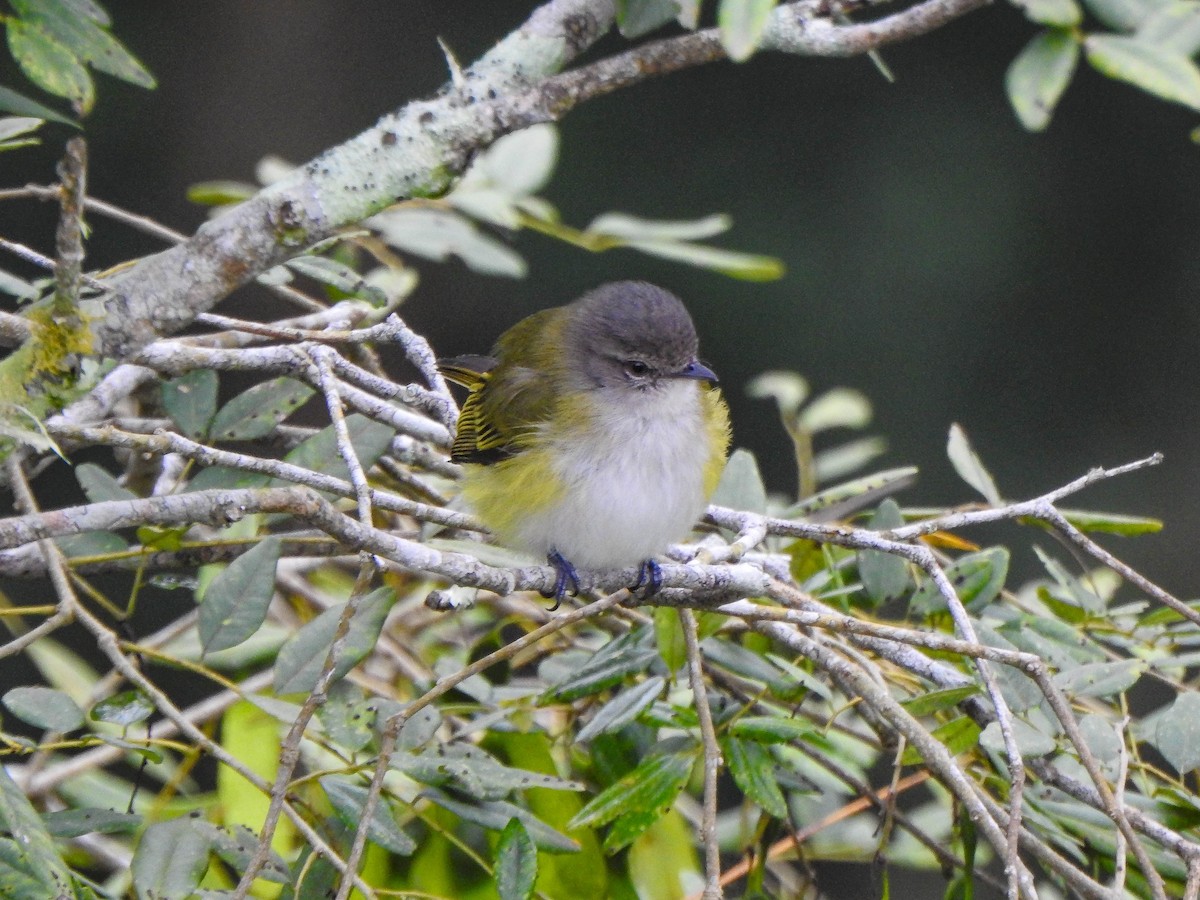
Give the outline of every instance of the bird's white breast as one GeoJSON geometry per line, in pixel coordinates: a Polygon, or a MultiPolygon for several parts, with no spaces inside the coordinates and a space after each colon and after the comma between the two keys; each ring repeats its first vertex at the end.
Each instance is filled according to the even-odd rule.
{"type": "Polygon", "coordinates": [[[518,542],[534,552],[546,553],[554,549],[579,568],[611,568],[634,565],[663,551],[667,545],[686,536],[705,508],[704,469],[712,454],[703,416],[699,384],[689,380],[672,380],[645,394],[595,404],[586,427],[569,436],[546,436],[554,471],[547,474],[563,484],[562,500],[524,519],[518,527],[518,542]]]}

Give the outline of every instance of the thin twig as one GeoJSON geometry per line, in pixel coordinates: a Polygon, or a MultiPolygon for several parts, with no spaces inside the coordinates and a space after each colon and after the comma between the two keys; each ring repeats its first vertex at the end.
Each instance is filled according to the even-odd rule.
{"type": "Polygon", "coordinates": [[[700,831],[700,840],[704,848],[706,884],[703,894],[704,900],[718,900],[722,897],[720,852],[716,830],[718,778],[722,759],[704,681],[703,664],[699,644],[696,618],[690,609],[681,607],[677,611],[685,642],[689,680],[698,719],[703,750],[704,768],[703,813],[700,831]]]}

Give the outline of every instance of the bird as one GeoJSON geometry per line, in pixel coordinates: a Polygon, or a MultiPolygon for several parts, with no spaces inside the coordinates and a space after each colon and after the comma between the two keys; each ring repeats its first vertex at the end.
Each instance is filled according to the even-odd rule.
{"type": "Polygon", "coordinates": [[[723,471],[731,438],[729,415],[714,372],[699,359],[697,330],[683,302],[669,291],[644,281],[617,281],[600,285],[569,304],[536,312],[502,333],[489,356],[459,356],[438,361],[445,378],[467,388],[449,458],[463,465],[461,494],[466,504],[505,546],[546,557],[557,573],[553,592],[542,592],[557,608],[568,591],[579,592],[578,568],[600,570],[640,566],[634,589],[651,595],[661,588],[661,572],[654,557],[692,531],[723,471]]]}

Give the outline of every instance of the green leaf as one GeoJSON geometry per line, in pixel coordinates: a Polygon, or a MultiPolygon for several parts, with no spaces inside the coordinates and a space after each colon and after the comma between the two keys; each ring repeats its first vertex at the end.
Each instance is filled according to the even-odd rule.
{"type": "MultiPolygon", "coordinates": [[[[44,124],[44,120],[40,118],[21,116],[0,117],[0,145],[12,142],[25,135],[30,135],[37,130],[44,124]]],[[[30,139],[24,143],[38,143],[37,139],[30,139]]]]}
{"type": "Polygon", "coordinates": [[[510,197],[521,197],[535,194],[547,184],[554,170],[558,155],[558,130],[551,124],[538,124],[501,137],[486,150],[480,163],[486,179],[510,197]]]}
{"type": "Polygon", "coordinates": [[[313,389],[291,378],[279,377],[256,385],[232,399],[218,411],[212,423],[210,434],[214,440],[251,440],[264,437],[309,399],[314,393],[313,389]]]}
{"type": "Polygon", "coordinates": [[[775,761],[770,751],[758,742],[741,740],[730,735],[722,741],[723,755],[734,780],[745,796],[775,818],[786,819],[788,814],[787,803],[779,787],[775,769],[775,761]]]}
{"type": "Polygon", "coordinates": [[[956,423],[951,426],[947,448],[948,457],[959,476],[982,495],[992,505],[997,506],[1002,505],[1002,499],[991,476],[971,446],[964,430],[956,423]]]}
{"type": "Polygon", "coordinates": [[[482,274],[516,278],[523,278],[527,271],[527,265],[521,256],[503,244],[480,231],[468,220],[456,213],[441,210],[404,208],[386,211],[369,219],[367,224],[376,229],[385,241],[403,251],[436,261],[445,261],[452,256],[459,258],[467,267],[482,274]]]}
{"type": "Polygon", "coordinates": [[[1200,50],[1200,4],[1194,0],[1174,0],[1158,9],[1143,22],[1137,31],[1136,37],[1140,40],[1191,58],[1200,50]]]}
{"type": "MultiPolygon", "coordinates": [[[[965,716],[961,716],[938,727],[931,732],[932,736],[945,746],[946,750],[952,755],[957,755],[973,748],[978,744],[981,729],[973,720],[965,716]]],[[[910,745],[904,751],[901,761],[903,765],[917,765],[924,761],[922,755],[916,746],[910,745]]]]}
{"type": "Polygon", "coordinates": [[[202,438],[207,432],[208,426],[215,415],[219,382],[217,373],[210,369],[198,369],[177,378],[164,382],[161,389],[163,405],[167,413],[185,436],[196,439],[202,438]]]}
{"type": "MultiPolygon", "coordinates": [[[[194,820],[197,827],[208,834],[215,854],[237,872],[243,872],[253,857],[257,847],[258,835],[244,825],[218,827],[202,820],[194,820]]],[[[271,882],[283,884],[290,883],[291,879],[287,865],[279,855],[272,850],[257,877],[271,882]]]]}
{"type": "MultiPolygon", "coordinates": [[[[537,788],[565,791],[582,790],[583,784],[554,776],[503,765],[493,755],[478,747],[466,743],[442,744],[418,754],[398,754],[392,758],[392,766],[425,784],[441,785],[453,782],[472,797],[484,800],[495,800],[505,797],[513,791],[537,788]]],[[[495,829],[504,827],[502,821],[495,829]]]]}
{"type": "MultiPolygon", "coordinates": [[[[1010,556],[1006,547],[994,547],[962,556],[945,569],[945,574],[965,607],[972,612],[978,612],[994,600],[1002,591],[1007,575],[1010,556]]],[[[946,609],[946,601],[931,580],[926,580],[912,597],[910,603],[910,613],[916,615],[926,615],[946,609]]]]}
{"type": "Polygon", "coordinates": [[[1092,14],[1104,24],[1115,31],[1133,32],[1169,0],[1084,0],[1085,5],[1092,14]]]}
{"type": "Polygon", "coordinates": [[[115,833],[132,833],[138,830],[144,822],[144,816],[95,807],[82,807],[43,813],[41,817],[48,834],[58,838],[73,838],[92,833],[110,834],[115,833]]]}
{"type": "Polygon", "coordinates": [[[764,33],[771,14],[777,4],[777,0],[721,0],[717,13],[717,20],[721,41],[732,61],[741,63],[753,55],[764,33]]]}
{"type": "Polygon", "coordinates": [[[765,513],[767,504],[767,493],[756,458],[750,450],[743,448],[737,448],[733,452],[726,464],[716,488],[710,500],[712,504],[750,512],[765,513]]]}
{"type": "Polygon", "coordinates": [[[81,60],[99,71],[148,89],[155,87],[155,80],[134,56],[104,28],[106,15],[101,18],[81,13],[82,4],[75,0],[13,0],[13,5],[26,20],[33,21],[43,27],[81,60]]]}
{"type": "Polygon", "coordinates": [[[0,291],[16,298],[20,301],[26,301],[34,299],[40,295],[40,290],[34,285],[0,269],[0,291]]]}
{"type": "Polygon", "coordinates": [[[41,23],[17,18],[9,18],[6,24],[9,48],[15,60],[29,79],[47,92],[71,100],[85,115],[91,108],[95,100],[93,80],[74,53],[48,32],[41,23]]]}
{"type": "Polygon", "coordinates": [[[242,202],[257,194],[261,187],[250,183],[230,180],[212,180],[192,184],[187,188],[186,197],[190,202],[204,206],[224,206],[242,202]]]}
{"type": "MultiPolygon", "coordinates": [[[[362,819],[369,788],[348,777],[329,775],[318,780],[339,818],[349,827],[357,828],[362,819]]],[[[385,797],[379,797],[368,825],[368,839],[393,853],[409,857],[416,849],[416,842],[400,827],[391,811],[390,804],[385,797]]]]}
{"type": "Polygon", "coordinates": [[[204,653],[215,652],[237,646],[254,634],[263,624],[274,592],[276,568],[281,552],[281,542],[278,537],[268,536],[221,571],[205,590],[199,612],[198,629],[204,653]]]}
{"type": "Polygon", "coordinates": [[[686,663],[686,642],[678,611],[669,607],[656,607],[653,612],[655,634],[658,651],[669,673],[675,673],[686,663]]]}
{"type": "Polygon", "coordinates": [[[798,414],[797,424],[803,430],[812,434],[835,428],[861,429],[869,424],[873,415],[872,405],[867,397],[859,391],[850,388],[838,387],[825,392],[817,397],[798,414]]]}
{"type": "Polygon", "coordinates": [[[1071,32],[1049,29],[1034,37],[1014,60],[1006,74],[1006,87],[1010,102],[1021,124],[1029,131],[1042,131],[1048,126],[1054,109],[1069,83],[1077,64],[1079,53],[1079,43],[1071,32]]]}
{"type": "Polygon", "coordinates": [[[361,689],[349,682],[342,681],[329,690],[329,699],[317,710],[317,716],[330,740],[348,750],[356,752],[367,746],[374,736],[378,707],[377,701],[365,697],[361,689]]]}
{"type": "Polygon", "coordinates": [[[1028,19],[1038,24],[1069,29],[1078,26],[1082,20],[1082,11],[1075,0],[1013,0],[1014,5],[1023,10],[1028,19]]]}
{"type": "Polygon", "coordinates": [[[83,713],[72,698],[62,691],[43,686],[22,686],[10,689],[3,695],[2,702],[14,716],[33,726],[55,732],[70,732],[80,727],[84,722],[83,713]]]}
{"type": "MultiPolygon", "coordinates": [[[[334,426],[330,425],[305,440],[294,448],[284,457],[285,461],[305,469],[348,480],[349,471],[337,445],[337,435],[334,426]]],[[[346,417],[345,423],[355,455],[364,470],[369,470],[389,448],[396,433],[392,428],[360,414],[354,413],[346,417]]]]}
{"type": "Polygon", "coordinates": [[[1092,511],[1059,509],[1063,516],[1076,527],[1085,532],[1109,533],[1124,536],[1133,536],[1156,533],[1163,529],[1163,520],[1145,517],[1129,516],[1092,511]]]}
{"type": "Polygon", "coordinates": [[[190,896],[197,888],[209,864],[209,854],[212,848],[211,836],[190,817],[182,817],[150,825],[142,836],[134,855],[131,866],[134,887],[140,900],[156,900],[160,898],[182,898],[190,896]]]}
{"type": "Polygon", "coordinates": [[[542,699],[542,703],[556,703],[567,702],[600,692],[618,683],[627,675],[643,672],[657,656],[657,649],[651,643],[652,632],[647,628],[641,628],[621,636],[604,645],[585,663],[574,671],[570,676],[546,691],[542,699]]]}
{"type": "Polygon", "coordinates": [[[608,212],[598,216],[587,226],[586,233],[590,235],[602,235],[617,238],[623,241],[654,240],[671,241],[691,241],[704,239],[726,232],[732,225],[732,219],[726,214],[714,214],[695,220],[654,220],[617,212],[608,212]]]}
{"type": "Polygon", "coordinates": [[[360,298],[378,308],[387,304],[387,296],[383,291],[367,283],[360,274],[350,267],[336,260],[321,256],[306,255],[292,258],[285,263],[288,267],[301,274],[344,294],[360,298]]]}
{"type": "Polygon", "coordinates": [[[89,717],[93,720],[117,725],[124,728],[147,719],[155,712],[156,708],[152,700],[139,690],[134,689],[118,693],[95,704],[89,712],[89,717]]]}
{"type": "Polygon", "coordinates": [[[929,692],[913,698],[902,703],[906,710],[914,716],[923,716],[954,707],[966,698],[979,694],[982,688],[975,684],[929,692]]]}
{"type": "Polygon", "coordinates": [[[1179,694],[1172,705],[1159,716],[1154,741],[1155,745],[1171,765],[1182,775],[1200,766],[1200,694],[1187,691],[1179,694]]]}
{"type": "Polygon", "coordinates": [[[887,492],[895,491],[910,484],[918,473],[917,467],[901,467],[894,469],[884,470],[835,485],[789,507],[779,515],[783,518],[798,518],[819,510],[837,506],[859,498],[868,498],[872,495],[887,492]]]}
{"type": "MultiPolygon", "coordinates": [[[[873,550],[858,550],[857,555],[859,575],[868,596],[876,605],[899,597],[906,592],[911,584],[911,577],[908,563],[904,558],[894,554],[873,550]]],[[[883,501],[867,524],[868,528],[874,531],[884,531],[903,525],[904,520],[898,505],[890,498],[883,501]]]]}
{"type": "Polygon", "coordinates": [[[793,743],[806,742],[819,735],[810,722],[804,720],[771,716],[746,716],[736,720],[729,728],[729,735],[763,743],[793,743]]]}
{"type": "Polygon", "coordinates": [[[654,240],[628,241],[626,245],[649,255],[714,271],[739,280],[761,282],[777,280],[785,274],[785,265],[780,259],[763,255],[743,253],[699,244],[654,240]]]}
{"type": "Polygon", "coordinates": [[[506,801],[495,801],[476,803],[467,803],[458,801],[438,790],[431,789],[422,793],[425,798],[466,821],[494,831],[502,831],[513,818],[519,819],[527,830],[537,848],[552,853],[579,853],[581,844],[539,819],[528,810],[506,801]]]}
{"type": "Polygon", "coordinates": [[[809,383],[797,372],[781,370],[771,370],[762,373],[755,377],[747,384],[745,392],[748,397],[759,399],[771,398],[775,401],[781,416],[786,421],[791,419],[810,394],[809,383]]]}
{"type": "MultiPolygon", "coordinates": [[[[1045,756],[1055,751],[1057,746],[1054,738],[1020,719],[1013,719],[1013,736],[1022,757],[1027,759],[1045,756]]],[[[979,744],[991,753],[1002,755],[1006,754],[1003,736],[998,722],[993,721],[986,726],[979,736],[979,744]]]]}
{"type": "Polygon", "coordinates": [[[55,110],[6,87],[0,86],[0,111],[20,116],[34,117],[70,126],[78,129],[80,124],[55,110]]]}
{"type": "Polygon", "coordinates": [[[641,830],[645,828],[666,809],[670,807],[690,776],[698,750],[693,746],[685,750],[673,752],[653,753],[630,772],[596,796],[567,823],[568,830],[589,826],[602,826],[624,815],[646,813],[653,816],[641,830]]]}
{"type": "MultiPolygon", "coordinates": [[[[337,626],[346,604],[330,607],[300,629],[283,645],[276,660],[274,686],[277,693],[284,694],[310,692],[316,684],[324,665],[337,630],[337,626]]],[[[377,641],[385,618],[397,599],[391,588],[380,588],[362,598],[351,620],[345,643],[333,669],[333,682],[338,681],[371,652],[377,641]]]]}
{"type": "Polygon", "coordinates": [[[520,819],[513,817],[506,825],[496,846],[494,876],[497,890],[502,900],[525,900],[532,896],[537,875],[537,851],[533,841],[520,819]]]}
{"type": "Polygon", "coordinates": [[[40,900],[51,897],[72,897],[74,883],[70,872],[40,818],[19,787],[12,780],[4,766],[0,766],[0,834],[15,836],[18,840],[1,842],[0,851],[0,895],[23,900],[40,900]]]}
{"type": "Polygon", "coordinates": [[[665,679],[660,676],[652,676],[640,684],[617,693],[612,700],[602,706],[588,723],[575,737],[577,744],[603,733],[616,730],[633,721],[661,695],[665,686],[665,679]]]}
{"type": "Polygon", "coordinates": [[[621,34],[628,39],[638,38],[655,30],[676,18],[680,13],[680,7],[677,0],[616,0],[616,21],[621,34]]]}
{"type": "Polygon", "coordinates": [[[1060,672],[1052,678],[1053,683],[1068,695],[1100,697],[1124,692],[1133,686],[1149,666],[1145,661],[1138,659],[1128,659],[1120,661],[1085,664],[1060,672]]]}
{"type": "Polygon", "coordinates": [[[75,473],[76,479],[90,502],[94,503],[117,500],[130,500],[137,499],[137,495],[124,487],[106,470],[96,464],[84,463],[75,467],[75,473]]]}
{"type": "Polygon", "coordinates": [[[1109,77],[1129,83],[1162,99],[1200,110],[1200,71],[1191,59],[1174,51],[1148,44],[1136,38],[1105,34],[1097,34],[1086,37],[1084,45],[1088,61],[1094,69],[1109,77]]]}

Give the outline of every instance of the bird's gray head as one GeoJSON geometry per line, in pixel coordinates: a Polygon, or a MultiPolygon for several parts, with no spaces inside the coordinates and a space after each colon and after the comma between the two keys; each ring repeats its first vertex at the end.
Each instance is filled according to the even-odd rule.
{"type": "Polygon", "coordinates": [[[586,294],[567,307],[568,318],[564,336],[568,357],[580,364],[572,369],[584,382],[581,387],[599,388],[628,386],[648,391],[663,383],[664,379],[691,378],[715,382],[717,377],[697,360],[698,339],[691,317],[677,296],[661,288],[641,281],[623,281],[604,284],[586,294]]]}

